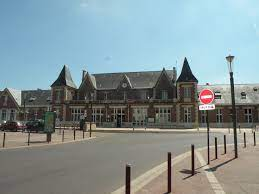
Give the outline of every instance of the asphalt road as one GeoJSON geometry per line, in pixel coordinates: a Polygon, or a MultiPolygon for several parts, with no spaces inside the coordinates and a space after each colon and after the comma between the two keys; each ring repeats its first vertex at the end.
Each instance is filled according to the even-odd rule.
{"type": "MultiPolygon", "coordinates": [[[[194,143],[196,147],[202,147],[206,145],[206,133],[177,133],[173,134],[113,134],[88,141],[69,144],[50,146],[8,150],[0,151],[0,194],[96,194],[110,193],[123,185],[124,181],[125,164],[129,162],[132,166],[132,174],[133,178],[138,176],[166,160],[168,151],[171,151],[173,157],[179,154],[190,150],[190,145],[194,143]]],[[[223,134],[211,134],[211,137],[219,136],[219,145],[223,140],[223,134]]],[[[214,143],[214,138],[210,140],[214,143]]]]}

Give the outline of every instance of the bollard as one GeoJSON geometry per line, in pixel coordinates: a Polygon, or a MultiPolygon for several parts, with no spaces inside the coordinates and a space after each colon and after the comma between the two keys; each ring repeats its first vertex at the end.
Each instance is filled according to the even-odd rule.
{"type": "Polygon", "coordinates": [[[256,146],[256,141],[255,132],[253,133],[254,137],[254,146],[256,146]]]}
{"type": "Polygon", "coordinates": [[[62,135],[62,142],[64,142],[64,130],[63,128],[62,135]]]}
{"type": "Polygon", "coordinates": [[[74,135],[73,133],[74,137],[74,141],[76,137],[76,129],[74,127],[74,135]]]}
{"type": "Polygon", "coordinates": [[[217,146],[217,137],[215,137],[215,159],[218,159],[218,156],[217,149],[218,151],[217,146]]]}
{"type": "Polygon", "coordinates": [[[83,128],[83,140],[85,137],[85,130],[83,128]]]}
{"type": "Polygon", "coordinates": [[[171,193],[171,183],[172,185],[171,176],[172,176],[171,173],[171,152],[168,152],[168,193],[171,193]]]}
{"type": "Polygon", "coordinates": [[[226,154],[226,135],[224,135],[224,154],[226,154]]]}
{"type": "Polygon", "coordinates": [[[4,131],[3,138],[3,149],[5,146],[6,134],[4,131]]]}
{"type": "Polygon", "coordinates": [[[246,148],[246,133],[244,131],[244,148],[246,148]]]}
{"type": "Polygon", "coordinates": [[[27,144],[29,147],[30,143],[30,129],[28,132],[28,140],[27,144]]]}
{"type": "Polygon", "coordinates": [[[195,173],[195,166],[194,161],[195,163],[194,158],[194,146],[192,143],[191,148],[191,153],[192,167],[192,177],[195,173]]]}
{"type": "Polygon", "coordinates": [[[131,188],[131,167],[128,163],[126,166],[126,177],[125,190],[125,194],[130,194],[131,190],[130,192],[131,188]]]}

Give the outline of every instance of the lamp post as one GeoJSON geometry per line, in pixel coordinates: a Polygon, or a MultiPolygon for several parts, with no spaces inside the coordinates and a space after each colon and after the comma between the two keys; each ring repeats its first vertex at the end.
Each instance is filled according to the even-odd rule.
{"type": "Polygon", "coordinates": [[[93,113],[92,115],[93,110],[92,106],[93,96],[95,94],[91,93],[90,96],[91,94],[90,105],[91,111],[90,124],[89,137],[91,137],[92,129],[92,119],[93,113]]]}
{"type": "Polygon", "coordinates": [[[238,154],[237,141],[237,124],[236,113],[235,98],[234,83],[233,70],[233,66],[232,61],[233,63],[234,56],[229,55],[229,56],[226,57],[226,59],[228,63],[229,72],[230,76],[231,93],[232,103],[232,119],[233,123],[234,139],[234,144],[235,154],[235,158],[238,158],[238,154]]]}

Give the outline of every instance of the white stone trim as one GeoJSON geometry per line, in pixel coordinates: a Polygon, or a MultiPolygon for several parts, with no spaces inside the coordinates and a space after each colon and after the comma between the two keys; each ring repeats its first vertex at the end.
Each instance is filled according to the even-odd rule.
{"type": "Polygon", "coordinates": [[[169,108],[167,107],[171,108],[175,106],[174,105],[154,105],[154,108],[169,108]]]}
{"type": "Polygon", "coordinates": [[[132,105],[131,108],[149,108],[149,105],[132,105]]]}
{"type": "Polygon", "coordinates": [[[127,106],[125,105],[110,105],[109,108],[127,108],[127,106]]]}

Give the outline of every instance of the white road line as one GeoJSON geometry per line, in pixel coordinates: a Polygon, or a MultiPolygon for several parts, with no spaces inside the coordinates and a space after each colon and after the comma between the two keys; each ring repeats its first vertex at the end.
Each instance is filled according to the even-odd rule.
{"type": "MultiPolygon", "coordinates": [[[[167,162],[165,162],[157,166],[145,173],[135,179],[131,182],[131,187],[132,193],[136,193],[138,191],[153,180],[163,173],[167,170],[167,162]]],[[[190,156],[190,152],[186,152],[186,153],[179,155],[176,157],[172,159],[172,166],[175,165],[181,161],[189,156],[190,156]]],[[[112,194],[124,194],[125,192],[125,186],[122,186],[122,187],[111,193],[112,194]]]]}
{"type": "Polygon", "coordinates": [[[205,161],[200,153],[201,152],[196,151],[196,155],[202,167],[212,188],[216,194],[225,194],[225,193],[222,187],[215,176],[212,171],[208,170],[208,166],[209,167],[205,161]]]}

